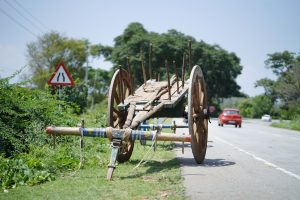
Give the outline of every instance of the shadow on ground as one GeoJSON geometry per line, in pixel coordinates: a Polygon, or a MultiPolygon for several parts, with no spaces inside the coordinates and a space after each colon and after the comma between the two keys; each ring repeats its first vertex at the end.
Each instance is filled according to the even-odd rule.
{"type": "Polygon", "coordinates": [[[202,164],[197,164],[194,159],[195,158],[186,158],[180,157],[178,158],[177,158],[183,166],[187,166],[204,167],[223,167],[230,166],[235,164],[235,162],[230,161],[222,159],[205,159],[202,164]]]}

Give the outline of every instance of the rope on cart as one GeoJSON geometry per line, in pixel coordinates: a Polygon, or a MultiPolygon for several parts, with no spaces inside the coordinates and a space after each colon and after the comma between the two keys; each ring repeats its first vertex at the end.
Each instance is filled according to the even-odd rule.
{"type": "Polygon", "coordinates": [[[156,148],[156,140],[158,132],[154,132],[156,133],[154,135],[153,133],[152,144],[146,153],[141,160],[133,169],[134,170],[138,168],[141,164],[145,164],[149,161],[150,157],[149,159],[150,150],[151,152],[152,148],[156,148]],[[147,157],[147,161],[146,159],[147,157]]]}

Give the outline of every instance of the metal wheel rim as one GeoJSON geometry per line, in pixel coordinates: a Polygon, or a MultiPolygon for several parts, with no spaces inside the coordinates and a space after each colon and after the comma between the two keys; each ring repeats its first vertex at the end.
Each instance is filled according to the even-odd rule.
{"type": "Polygon", "coordinates": [[[205,157],[207,145],[208,127],[208,121],[205,116],[208,110],[207,105],[207,96],[205,83],[202,71],[200,67],[196,65],[193,68],[191,73],[189,82],[188,99],[188,117],[189,133],[192,139],[191,144],[194,158],[197,163],[202,163],[205,157]]]}

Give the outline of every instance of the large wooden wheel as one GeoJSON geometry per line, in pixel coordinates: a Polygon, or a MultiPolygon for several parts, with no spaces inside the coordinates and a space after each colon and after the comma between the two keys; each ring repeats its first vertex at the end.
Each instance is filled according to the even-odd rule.
{"type": "MultiPolygon", "coordinates": [[[[120,111],[118,108],[118,104],[124,103],[124,99],[129,96],[132,92],[133,91],[132,82],[129,75],[126,70],[122,69],[118,69],[114,74],[110,85],[108,99],[108,125],[112,127],[122,129],[124,124],[126,120],[127,114],[128,114],[126,109],[120,111]]],[[[134,141],[122,141],[122,142],[117,158],[118,162],[124,162],[130,159],[134,146],[134,141]]]]}
{"type": "Polygon", "coordinates": [[[189,133],[192,139],[191,144],[193,155],[195,160],[198,164],[202,163],[205,157],[207,145],[208,129],[208,123],[207,114],[208,110],[207,105],[207,97],[205,81],[203,75],[202,71],[200,67],[196,65],[192,69],[189,81],[188,100],[188,119],[189,133]]]}

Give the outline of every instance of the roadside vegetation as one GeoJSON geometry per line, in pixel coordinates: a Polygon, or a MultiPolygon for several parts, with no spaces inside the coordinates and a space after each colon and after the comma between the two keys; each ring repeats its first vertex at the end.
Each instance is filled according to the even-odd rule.
{"type": "Polygon", "coordinates": [[[16,84],[12,85],[2,78],[1,83],[1,105],[5,105],[5,109],[1,109],[1,142],[7,146],[1,150],[2,154],[0,158],[0,181],[2,189],[0,193],[0,199],[39,199],[43,198],[52,199],[82,199],[87,198],[96,199],[100,196],[106,199],[116,199],[121,196],[127,199],[184,199],[184,191],[180,174],[179,163],[175,158],[175,153],[171,151],[174,147],[174,143],[158,143],[158,147],[156,152],[149,150],[151,143],[146,146],[136,145],[132,158],[128,163],[118,165],[111,183],[106,180],[106,174],[110,156],[110,147],[107,139],[93,138],[85,138],[83,151],[84,159],[83,167],[79,170],[80,159],[79,138],[69,136],[57,137],[55,150],[52,143],[52,137],[46,135],[44,129],[46,125],[53,124],[63,126],[76,126],[80,118],[85,119],[86,125],[92,127],[106,127],[106,101],[94,105],[93,109],[89,109],[81,116],[76,115],[68,105],[43,91],[23,88],[16,84]],[[144,162],[137,169],[133,169],[143,158],[144,162]],[[16,95],[24,98],[17,101],[16,95]],[[151,152],[145,158],[144,156],[147,151],[151,152]],[[4,121],[9,117],[11,121],[4,121]]]}
{"type": "Polygon", "coordinates": [[[300,131],[300,119],[298,118],[299,119],[288,120],[290,121],[282,120],[280,122],[276,123],[272,123],[271,126],[279,128],[291,129],[292,130],[300,131]]]}
{"type": "Polygon", "coordinates": [[[277,52],[272,54],[268,54],[268,58],[265,62],[266,67],[271,70],[277,77],[277,79],[273,80],[266,78],[256,81],[256,87],[263,87],[265,91],[264,94],[249,98],[234,98],[226,99],[221,103],[221,107],[234,107],[239,108],[243,117],[252,118],[261,118],[262,115],[266,114],[270,114],[273,119],[279,119],[280,123],[273,123],[272,126],[276,127],[299,130],[300,122],[300,55],[289,51],[282,52],[277,52]]]}

